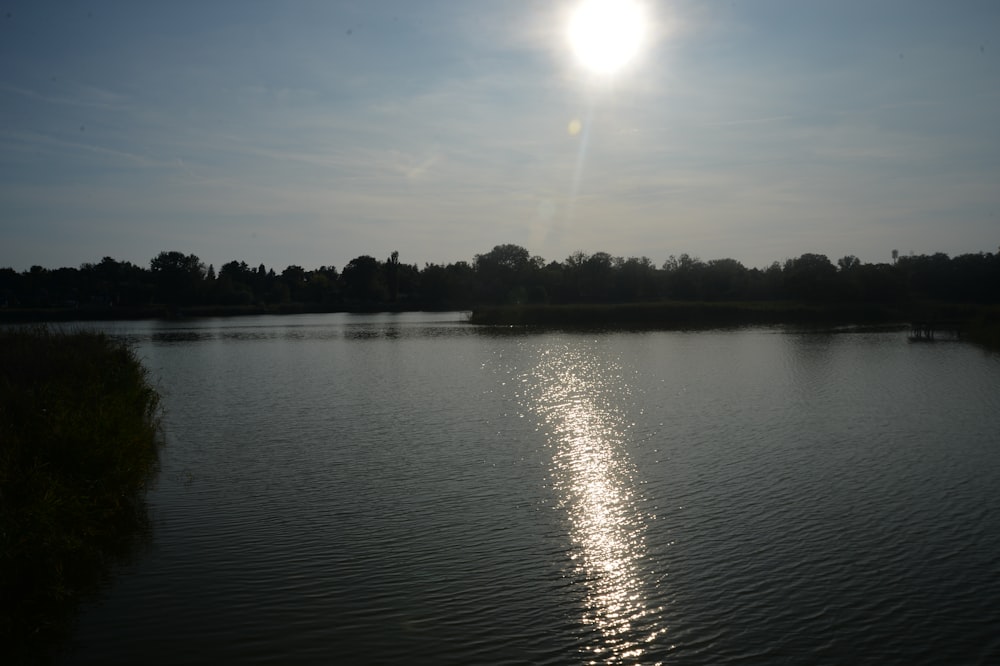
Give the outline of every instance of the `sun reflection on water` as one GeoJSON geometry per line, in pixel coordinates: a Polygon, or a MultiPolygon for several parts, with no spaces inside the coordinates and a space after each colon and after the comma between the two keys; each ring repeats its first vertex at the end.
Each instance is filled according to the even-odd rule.
{"type": "Polygon", "coordinates": [[[618,367],[567,349],[546,353],[532,374],[528,405],[539,415],[553,449],[552,476],[560,507],[568,518],[573,548],[570,556],[575,579],[587,587],[583,622],[597,630],[589,647],[591,663],[641,662],[651,644],[665,631],[658,623],[661,608],[650,607],[649,587],[641,569],[645,551],[645,519],[639,507],[634,470],[626,448],[630,426],[621,407],[627,403],[628,388],[618,367]]]}

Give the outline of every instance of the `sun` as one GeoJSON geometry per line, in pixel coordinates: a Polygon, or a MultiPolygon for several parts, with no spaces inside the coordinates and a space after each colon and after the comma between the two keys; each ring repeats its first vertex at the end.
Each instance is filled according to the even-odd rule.
{"type": "Polygon", "coordinates": [[[573,13],[568,27],[568,39],[573,52],[582,65],[594,73],[601,75],[608,75],[616,73],[633,60],[642,45],[646,31],[646,20],[641,7],[633,0],[583,0],[573,13]]]}

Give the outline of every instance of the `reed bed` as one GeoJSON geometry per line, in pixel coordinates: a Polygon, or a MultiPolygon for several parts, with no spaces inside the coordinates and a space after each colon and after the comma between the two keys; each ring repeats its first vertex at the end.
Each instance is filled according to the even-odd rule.
{"type": "Polygon", "coordinates": [[[70,634],[79,602],[99,590],[114,564],[127,559],[149,529],[144,493],[155,474],[160,443],[159,398],[134,350],[123,341],[100,333],[78,332],[64,333],[39,327],[0,330],[0,663],[45,663],[70,634]]]}

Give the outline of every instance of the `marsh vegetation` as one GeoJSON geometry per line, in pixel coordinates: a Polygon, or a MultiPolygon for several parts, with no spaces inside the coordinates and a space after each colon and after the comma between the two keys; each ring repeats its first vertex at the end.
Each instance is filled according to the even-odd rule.
{"type": "Polygon", "coordinates": [[[159,398],[135,352],[126,343],[102,333],[62,333],[40,328],[0,331],[0,663],[46,662],[70,633],[79,602],[99,589],[114,564],[127,560],[148,532],[144,492],[156,469],[159,441],[159,398]]]}

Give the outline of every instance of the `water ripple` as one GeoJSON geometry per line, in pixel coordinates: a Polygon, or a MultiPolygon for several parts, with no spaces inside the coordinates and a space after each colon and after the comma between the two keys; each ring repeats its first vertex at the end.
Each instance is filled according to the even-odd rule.
{"type": "Polygon", "coordinates": [[[149,500],[155,536],[148,555],[118,576],[108,596],[81,617],[80,648],[66,663],[510,663],[829,664],[994,663],[1000,652],[1000,495],[1000,460],[996,447],[1000,367],[961,345],[906,345],[905,336],[788,335],[776,330],[640,334],[470,333],[420,317],[408,328],[405,317],[316,317],[221,322],[134,332],[165,393],[167,438],[162,475],[149,500]]]}

